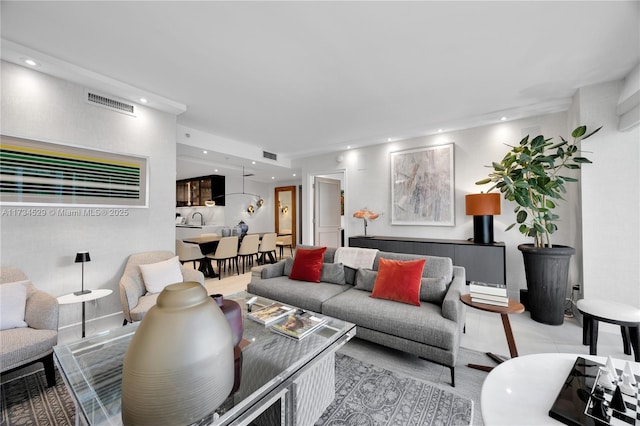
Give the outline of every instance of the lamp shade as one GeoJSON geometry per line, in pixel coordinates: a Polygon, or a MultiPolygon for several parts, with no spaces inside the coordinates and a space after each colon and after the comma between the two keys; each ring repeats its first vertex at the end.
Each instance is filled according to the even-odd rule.
{"type": "Polygon", "coordinates": [[[82,263],[91,261],[89,252],[87,251],[82,251],[84,252],[79,252],[76,254],[75,263],[82,263]]]}
{"type": "Polygon", "coordinates": [[[481,193],[479,194],[469,194],[465,196],[466,215],[478,216],[491,215],[496,215],[501,214],[500,193],[481,193]]]}

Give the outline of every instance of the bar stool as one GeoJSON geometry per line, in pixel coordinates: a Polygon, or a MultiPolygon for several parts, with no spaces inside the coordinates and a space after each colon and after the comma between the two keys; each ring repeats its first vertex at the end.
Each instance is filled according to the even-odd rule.
{"type": "Polygon", "coordinates": [[[583,328],[583,345],[590,345],[590,355],[597,355],[597,349],[598,327],[599,321],[620,325],[623,341],[624,353],[630,356],[632,347],[635,362],[640,362],[640,353],[639,349],[640,333],[640,309],[626,304],[603,300],[583,299],[577,300],[577,309],[584,315],[583,328]]]}

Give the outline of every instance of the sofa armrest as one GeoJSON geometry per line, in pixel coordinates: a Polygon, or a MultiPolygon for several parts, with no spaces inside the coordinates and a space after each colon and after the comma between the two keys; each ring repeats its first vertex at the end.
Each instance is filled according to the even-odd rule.
{"type": "Polygon", "coordinates": [[[460,300],[460,296],[465,292],[466,278],[466,273],[464,267],[454,266],[453,269],[453,279],[446,294],[442,304],[442,314],[444,317],[457,323],[462,327],[465,319],[465,305],[460,300]]]}
{"type": "Polygon", "coordinates": [[[27,299],[25,313],[25,321],[30,328],[52,330],[58,330],[59,306],[57,299],[45,292],[34,288],[35,289],[27,299]]]}
{"type": "Polygon", "coordinates": [[[203,273],[197,270],[184,265],[181,267],[184,282],[191,281],[197,282],[204,286],[205,277],[203,273]]]}
{"type": "Polygon", "coordinates": [[[263,265],[259,267],[253,267],[251,274],[251,281],[254,282],[258,281],[261,279],[267,279],[282,276],[284,275],[285,260],[282,260],[272,264],[263,265]]]}

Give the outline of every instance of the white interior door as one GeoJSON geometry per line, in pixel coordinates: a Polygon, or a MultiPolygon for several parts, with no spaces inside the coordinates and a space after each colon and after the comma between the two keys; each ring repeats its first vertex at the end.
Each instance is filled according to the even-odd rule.
{"type": "Polygon", "coordinates": [[[341,184],[339,180],[320,177],[315,177],[314,182],[314,245],[318,246],[335,247],[340,247],[341,240],[340,235],[341,220],[340,203],[340,188],[341,184]]]}

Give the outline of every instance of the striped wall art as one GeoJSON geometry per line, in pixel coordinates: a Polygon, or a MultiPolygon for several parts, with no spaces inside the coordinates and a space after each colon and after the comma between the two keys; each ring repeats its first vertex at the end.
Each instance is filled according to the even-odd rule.
{"type": "Polygon", "coordinates": [[[66,205],[147,207],[147,158],[118,154],[109,152],[24,139],[1,135],[0,140],[0,201],[4,204],[41,205],[45,204],[66,205]]]}

